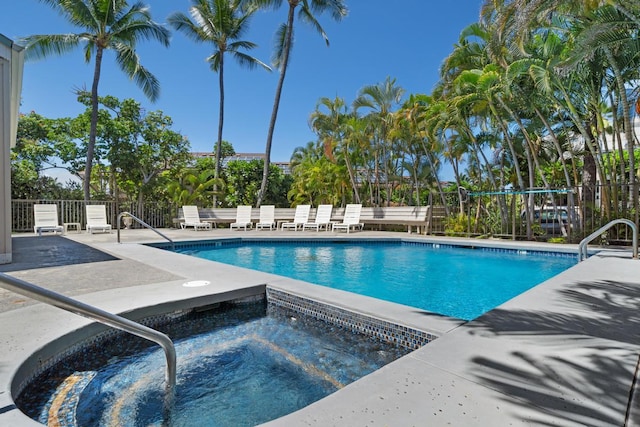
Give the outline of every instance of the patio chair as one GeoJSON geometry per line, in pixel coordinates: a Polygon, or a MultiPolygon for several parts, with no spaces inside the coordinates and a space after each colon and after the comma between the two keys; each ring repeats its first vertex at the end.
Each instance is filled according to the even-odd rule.
{"type": "Polygon", "coordinates": [[[251,220],[252,207],[247,205],[238,205],[236,213],[236,221],[230,224],[230,230],[243,228],[245,231],[249,228],[252,228],[253,224],[251,220]]]}
{"type": "Polygon", "coordinates": [[[314,222],[308,222],[303,225],[303,231],[310,229],[314,229],[318,231],[323,228],[326,230],[328,230],[331,223],[331,216],[333,208],[333,205],[327,204],[319,205],[317,210],[316,215],[314,222]]]}
{"type": "Polygon", "coordinates": [[[332,231],[345,230],[348,234],[351,228],[362,230],[364,225],[365,224],[360,223],[360,216],[362,205],[360,204],[347,204],[345,210],[343,221],[340,223],[333,223],[332,227],[332,231]]]}
{"type": "Polygon", "coordinates": [[[308,220],[310,209],[310,205],[298,205],[295,210],[293,222],[286,222],[282,224],[282,230],[289,229],[294,229],[296,232],[299,228],[302,229],[303,225],[308,222],[308,220]]]}
{"type": "Polygon", "coordinates": [[[86,229],[88,233],[92,234],[96,231],[108,232],[110,233],[112,229],[111,225],[107,223],[106,209],[105,205],[86,205],[85,209],[86,213],[86,229]]]}
{"type": "Polygon", "coordinates": [[[256,229],[264,229],[269,228],[267,229],[272,230],[276,227],[275,216],[275,205],[261,205],[260,208],[260,216],[259,221],[256,225],[256,229]]]}
{"type": "Polygon", "coordinates": [[[59,224],[57,209],[57,205],[53,204],[34,204],[34,233],[41,236],[43,231],[45,231],[63,234],[63,226],[59,224]]]}
{"type": "Polygon", "coordinates": [[[202,222],[199,216],[198,207],[193,205],[185,205],[181,208],[183,209],[184,221],[180,224],[182,229],[185,229],[189,227],[193,227],[195,231],[202,230],[211,230],[211,223],[207,222],[202,222]]]}

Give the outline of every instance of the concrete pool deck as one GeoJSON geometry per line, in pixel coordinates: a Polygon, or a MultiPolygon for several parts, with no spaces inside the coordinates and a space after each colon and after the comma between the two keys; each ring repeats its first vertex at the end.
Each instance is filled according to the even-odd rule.
{"type": "MultiPolygon", "coordinates": [[[[391,425],[395,426],[426,425],[638,425],[639,418],[635,399],[629,405],[640,348],[640,261],[630,259],[630,251],[605,250],[471,322],[435,316],[423,311],[275,276],[202,260],[137,244],[163,240],[147,230],[122,230],[122,244],[116,243],[116,234],[69,233],[65,237],[24,235],[14,237],[14,264],[0,265],[0,271],[117,313],[176,300],[208,302],[219,298],[249,294],[265,284],[328,302],[336,302],[436,333],[440,338],[310,406],[272,422],[268,426],[312,425],[317,426],[391,425]],[[181,285],[189,280],[209,280],[212,285],[200,288],[186,288],[181,285]]],[[[46,343],[91,321],[23,298],[15,293],[0,290],[0,425],[22,426],[37,425],[13,406],[10,383],[22,362],[46,343]]],[[[396,233],[368,231],[350,234],[280,231],[239,232],[222,229],[213,231],[163,230],[173,240],[188,240],[237,237],[250,238],[397,238],[476,246],[484,245],[528,249],[549,249],[578,253],[575,245],[551,245],[539,243],[438,238],[396,233]]]]}

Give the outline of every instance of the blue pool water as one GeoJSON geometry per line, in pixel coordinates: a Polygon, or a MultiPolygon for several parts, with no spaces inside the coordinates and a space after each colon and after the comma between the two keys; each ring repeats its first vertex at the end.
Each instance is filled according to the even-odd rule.
{"type": "Polygon", "coordinates": [[[228,243],[188,249],[177,249],[180,252],[211,260],[289,277],[411,306],[444,315],[467,320],[475,318],[575,264],[576,256],[558,255],[547,255],[518,251],[494,251],[456,247],[402,243],[371,244],[319,242],[310,243],[262,242],[245,241],[241,243],[228,243]]]}
{"type": "Polygon", "coordinates": [[[18,406],[33,418],[43,423],[52,422],[67,426],[161,426],[165,427],[254,426],[290,413],[318,400],[407,353],[408,351],[330,326],[322,322],[296,315],[281,308],[255,303],[195,314],[159,328],[172,338],[176,346],[178,366],[175,404],[169,412],[163,410],[164,353],[156,346],[149,346],[147,341],[124,335],[63,361],[32,383],[17,399],[18,406]]]}

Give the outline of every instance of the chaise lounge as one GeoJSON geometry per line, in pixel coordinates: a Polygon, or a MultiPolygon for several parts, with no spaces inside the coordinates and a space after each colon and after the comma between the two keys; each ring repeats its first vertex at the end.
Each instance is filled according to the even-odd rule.
{"type": "Polygon", "coordinates": [[[182,229],[186,229],[188,227],[193,227],[195,231],[202,230],[211,230],[211,223],[207,222],[202,222],[200,218],[197,206],[189,205],[184,205],[183,208],[184,222],[180,224],[182,229]]]}
{"type": "Polygon", "coordinates": [[[243,228],[245,232],[248,228],[252,228],[253,224],[251,220],[252,207],[247,205],[241,205],[237,207],[236,214],[236,221],[230,224],[230,229],[233,230],[234,228],[240,230],[238,229],[243,228]]]}
{"type": "Polygon", "coordinates": [[[310,229],[314,229],[318,231],[323,228],[326,230],[328,230],[331,223],[331,218],[333,207],[333,205],[327,204],[319,205],[317,210],[316,215],[314,222],[308,222],[303,225],[303,231],[310,229]]]}
{"type": "Polygon", "coordinates": [[[288,229],[292,229],[296,231],[303,228],[304,224],[308,222],[309,215],[310,209],[310,205],[298,205],[295,210],[293,222],[286,222],[282,224],[282,230],[288,229]]]}
{"type": "Polygon", "coordinates": [[[43,231],[63,234],[63,226],[59,224],[57,209],[57,205],[53,204],[34,204],[34,233],[41,236],[43,231]]]}
{"type": "Polygon", "coordinates": [[[358,229],[362,231],[364,224],[360,223],[360,216],[362,205],[360,204],[347,204],[345,210],[344,217],[342,223],[333,223],[332,230],[333,231],[345,230],[348,235],[351,229],[358,229]]]}
{"type": "Polygon", "coordinates": [[[106,207],[103,205],[87,205],[85,209],[86,213],[86,229],[88,233],[93,234],[95,231],[108,232],[110,233],[112,229],[111,225],[107,223],[106,211],[106,207]]]}

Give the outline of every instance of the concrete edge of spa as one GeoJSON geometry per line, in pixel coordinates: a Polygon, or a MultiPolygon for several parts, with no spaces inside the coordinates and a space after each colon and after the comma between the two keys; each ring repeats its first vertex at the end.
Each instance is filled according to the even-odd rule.
{"type": "MultiPolygon", "coordinates": [[[[640,349],[638,303],[640,299],[640,261],[631,259],[626,251],[603,251],[471,322],[464,322],[430,314],[419,310],[277,276],[210,262],[137,244],[116,244],[113,237],[79,234],[68,237],[118,257],[129,259],[171,272],[181,280],[114,289],[82,295],[78,299],[111,312],[124,313],[142,309],[152,313],[165,303],[181,300],[178,306],[205,305],[212,302],[261,293],[266,285],[429,331],[439,336],[437,340],[301,410],[265,424],[271,426],[308,425],[430,425],[493,425],[534,424],[557,425],[632,425],[638,419],[634,403],[627,420],[627,409],[640,349]],[[209,280],[211,285],[187,289],[181,285],[188,280],[209,280]]],[[[21,427],[40,425],[15,408],[10,389],[23,374],[20,370],[22,363],[51,341],[92,322],[55,308],[38,304],[0,314],[0,342],[3,347],[0,357],[0,424],[21,427]]],[[[575,246],[551,246],[535,243],[517,244],[512,242],[420,237],[395,234],[396,238],[472,246],[512,247],[527,250],[561,249],[576,254],[575,246]]],[[[349,238],[384,238],[392,233],[364,233],[349,238]]],[[[281,233],[264,233],[260,237],[281,238],[281,233]]],[[[151,236],[137,241],[157,241],[151,236]]],[[[122,280],[126,280],[126,272],[118,272],[122,280]]],[[[183,235],[193,240],[194,232],[183,235]]]]}

